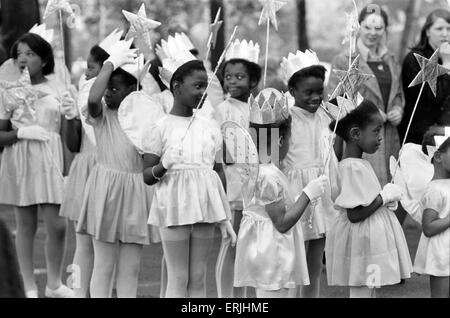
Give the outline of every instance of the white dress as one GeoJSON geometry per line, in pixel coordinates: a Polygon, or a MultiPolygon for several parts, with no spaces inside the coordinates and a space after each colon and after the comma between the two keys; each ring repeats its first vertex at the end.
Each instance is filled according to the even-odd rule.
{"type": "Polygon", "coordinates": [[[347,215],[347,209],[352,209],[360,206],[367,207],[374,201],[381,191],[381,185],[370,163],[364,159],[348,158],[339,163],[339,186],[340,192],[335,202],[339,214],[327,235],[326,246],[326,263],[328,283],[331,286],[370,286],[377,287],[399,283],[401,279],[409,278],[412,271],[412,266],[407,244],[402,227],[394,213],[385,206],[381,207],[370,216],[360,223],[351,223],[347,215]]]}
{"type": "MultiPolygon", "coordinates": [[[[249,105],[234,98],[229,97],[217,106],[214,113],[214,118],[220,126],[226,121],[233,121],[237,123],[245,129],[249,130],[249,105]]],[[[227,196],[232,210],[242,210],[243,208],[242,183],[239,170],[235,166],[231,165],[229,166],[224,166],[224,170],[227,178],[227,196]]]]}
{"type": "Polygon", "coordinates": [[[327,188],[324,196],[316,202],[308,206],[299,223],[303,228],[303,233],[306,241],[318,239],[325,237],[327,232],[337,215],[332,202],[332,192],[336,191],[337,167],[337,159],[333,150],[332,152],[328,167],[325,167],[325,161],[328,154],[329,137],[331,133],[328,127],[331,121],[323,109],[319,108],[316,113],[312,113],[295,106],[290,109],[292,117],[291,135],[288,153],[282,164],[282,170],[286,175],[296,196],[301,194],[305,186],[311,181],[319,177],[325,173],[330,179],[331,187],[327,188]]]}
{"type": "Polygon", "coordinates": [[[265,209],[266,205],[283,200],[287,209],[294,204],[294,199],[287,179],[277,167],[271,164],[262,164],[260,169],[254,197],[248,206],[244,209],[237,241],[235,265],[234,286],[239,287],[249,286],[264,290],[278,290],[284,288],[294,288],[299,285],[309,285],[309,278],[306,260],[305,247],[301,227],[294,226],[285,234],[280,233],[274,226],[265,209]]]}
{"type": "MultiPolygon", "coordinates": [[[[450,228],[447,228],[445,231],[428,239],[422,232],[415,259],[414,268],[414,272],[421,274],[430,275],[440,277],[450,277],[450,228]]],[[[431,209],[439,213],[439,218],[441,219],[447,217],[450,213],[450,179],[446,179],[444,180],[434,180],[429,184],[425,195],[422,201],[424,209],[431,209]]]]}
{"type": "MultiPolygon", "coordinates": [[[[218,175],[213,169],[217,153],[221,150],[223,141],[220,130],[214,122],[201,117],[196,116],[182,145],[183,155],[182,162],[173,166],[154,187],[154,193],[148,223],[155,226],[162,227],[189,225],[197,223],[216,223],[231,219],[231,213],[221,181],[218,175]]],[[[173,146],[177,147],[186,133],[191,117],[182,117],[169,114],[158,121],[144,133],[143,142],[144,153],[154,154],[162,158],[168,149],[173,146]]]]}

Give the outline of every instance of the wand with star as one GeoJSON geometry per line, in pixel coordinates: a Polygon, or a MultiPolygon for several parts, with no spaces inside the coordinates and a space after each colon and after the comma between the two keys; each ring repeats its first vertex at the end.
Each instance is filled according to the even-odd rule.
{"type": "Polygon", "coordinates": [[[263,9],[258,23],[259,26],[265,22],[267,23],[266,46],[265,62],[264,73],[264,77],[263,81],[264,89],[266,86],[267,75],[268,61],[269,46],[270,36],[270,24],[274,25],[275,30],[278,31],[278,26],[276,14],[283,6],[288,3],[280,1],[272,0],[258,0],[263,5],[263,9]]]}
{"type": "Polygon", "coordinates": [[[207,52],[205,56],[205,61],[207,61],[212,51],[213,50],[214,50],[217,43],[218,32],[222,26],[223,22],[224,21],[220,20],[221,8],[218,9],[214,22],[210,25],[210,34],[207,45],[207,52]]]}

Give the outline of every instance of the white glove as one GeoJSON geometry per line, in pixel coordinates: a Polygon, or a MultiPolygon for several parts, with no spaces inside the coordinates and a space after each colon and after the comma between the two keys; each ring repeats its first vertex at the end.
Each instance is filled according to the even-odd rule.
{"type": "Polygon", "coordinates": [[[138,57],[136,53],[137,49],[129,49],[124,47],[120,47],[111,53],[110,57],[104,62],[110,62],[113,66],[114,70],[126,64],[133,63],[135,58],[138,57]]]}
{"type": "Polygon", "coordinates": [[[65,92],[63,95],[61,107],[62,109],[62,113],[65,117],[67,120],[71,120],[75,118],[79,118],[79,112],[75,101],[71,96],[69,92],[65,92]]]}
{"type": "Polygon", "coordinates": [[[402,114],[398,109],[394,109],[388,113],[387,116],[387,120],[394,126],[398,126],[400,123],[402,119],[402,114]]]}
{"type": "Polygon", "coordinates": [[[396,202],[392,202],[386,205],[386,206],[390,211],[395,212],[398,208],[398,201],[394,201],[396,202]]]}
{"type": "Polygon", "coordinates": [[[322,176],[318,178],[309,182],[307,186],[303,189],[303,192],[307,195],[310,200],[310,201],[314,201],[319,198],[324,194],[326,187],[329,183],[329,178],[326,176],[322,176]]]}
{"type": "Polygon", "coordinates": [[[380,197],[381,196],[383,201],[383,205],[387,205],[390,203],[396,202],[401,200],[403,196],[403,191],[401,187],[397,185],[390,183],[385,185],[383,189],[380,193],[380,197]]]}
{"type": "Polygon", "coordinates": [[[181,145],[177,147],[170,147],[163,156],[161,163],[166,170],[169,170],[174,164],[182,162],[183,156],[181,145]]]}
{"type": "Polygon", "coordinates": [[[43,128],[43,127],[35,125],[36,126],[31,126],[20,128],[18,129],[17,134],[18,139],[31,140],[41,141],[45,142],[50,140],[50,133],[43,128]]]}

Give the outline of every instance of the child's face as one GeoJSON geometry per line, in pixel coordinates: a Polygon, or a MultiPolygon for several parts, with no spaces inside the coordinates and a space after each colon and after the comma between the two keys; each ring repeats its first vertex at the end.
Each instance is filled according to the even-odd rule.
{"type": "Polygon", "coordinates": [[[284,159],[288,153],[289,149],[289,144],[291,133],[291,131],[289,130],[282,136],[280,136],[279,145],[279,149],[280,161],[284,159]]]}
{"type": "Polygon", "coordinates": [[[450,149],[449,147],[446,151],[437,153],[436,156],[438,157],[435,159],[435,163],[437,160],[442,166],[447,173],[450,173],[450,149]]]}
{"type": "Polygon", "coordinates": [[[110,109],[118,109],[121,103],[135,88],[135,86],[127,86],[119,75],[111,77],[108,83],[108,86],[104,96],[105,101],[107,105],[110,109]]]}
{"type": "Polygon", "coordinates": [[[295,88],[290,88],[290,94],[294,97],[295,101],[295,106],[299,107],[311,113],[315,113],[321,105],[323,98],[324,90],[324,86],[322,78],[312,77],[307,77],[297,82],[295,88]]]}
{"type": "Polygon", "coordinates": [[[99,73],[102,67],[102,66],[100,63],[96,62],[92,56],[93,55],[89,55],[87,61],[87,69],[85,73],[86,80],[89,80],[97,76],[99,73]]]}
{"type": "Polygon", "coordinates": [[[383,139],[381,133],[384,123],[383,119],[381,114],[372,115],[371,122],[364,128],[359,130],[359,137],[358,144],[361,149],[364,153],[372,154],[376,152],[380,146],[383,139]]]}
{"type": "Polygon", "coordinates": [[[19,43],[17,47],[17,62],[20,69],[23,70],[27,66],[31,77],[43,72],[44,62],[39,55],[38,55],[25,43],[19,43]]]}
{"type": "MultiPolygon", "coordinates": [[[[178,83],[175,88],[175,98],[179,98],[183,105],[189,108],[195,109],[198,105],[207,87],[208,81],[208,77],[206,71],[196,70],[184,77],[183,82],[178,83]]],[[[200,105],[199,108],[200,108],[204,105],[200,105]]]]}
{"type": "Polygon", "coordinates": [[[225,68],[224,73],[224,86],[225,90],[229,93],[231,97],[243,102],[247,102],[251,92],[252,86],[248,72],[246,66],[241,63],[228,63],[225,68]]]}

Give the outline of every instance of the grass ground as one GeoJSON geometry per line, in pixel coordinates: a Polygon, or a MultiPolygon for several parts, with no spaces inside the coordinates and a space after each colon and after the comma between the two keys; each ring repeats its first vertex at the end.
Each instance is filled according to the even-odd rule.
{"type": "MultiPolygon", "coordinates": [[[[159,298],[162,249],[161,244],[149,246],[144,248],[139,283],[138,296],[148,298],[159,298]]],[[[386,287],[377,292],[377,296],[381,298],[425,298],[429,297],[428,277],[413,274],[412,278],[407,280],[405,284],[386,287]]],[[[46,279],[44,249],[45,231],[42,219],[40,217],[35,248],[35,271],[40,295],[44,294],[46,279]]],[[[209,298],[213,298],[217,297],[214,275],[214,270],[215,262],[219,249],[220,242],[219,233],[217,232],[212,253],[210,254],[207,281],[207,294],[209,298]]],[[[414,259],[421,232],[420,226],[408,218],[403,226],[410,251],[411,258],[414,259]]],[[[325,269],[322,278],[321,298],[342,298],[348,297],[348,292],[347,288],[335,287],[331,287],[327,285],[325,269]]],[[[67,238],[67,248],[65,260],[65,269],[71,262],[75,247],[75,238],[73,229],[69,227],[67,238]]],[[[10,229],[14,229],[14,214],[6,207],[0,205],[0,217],[6,221],[10,229]]],[[[249,290],[249,296],[253,298],[254,292],[249,290]]],[[[69,273],[65,273],[64,280],[66,280],[69,273]]]]}

